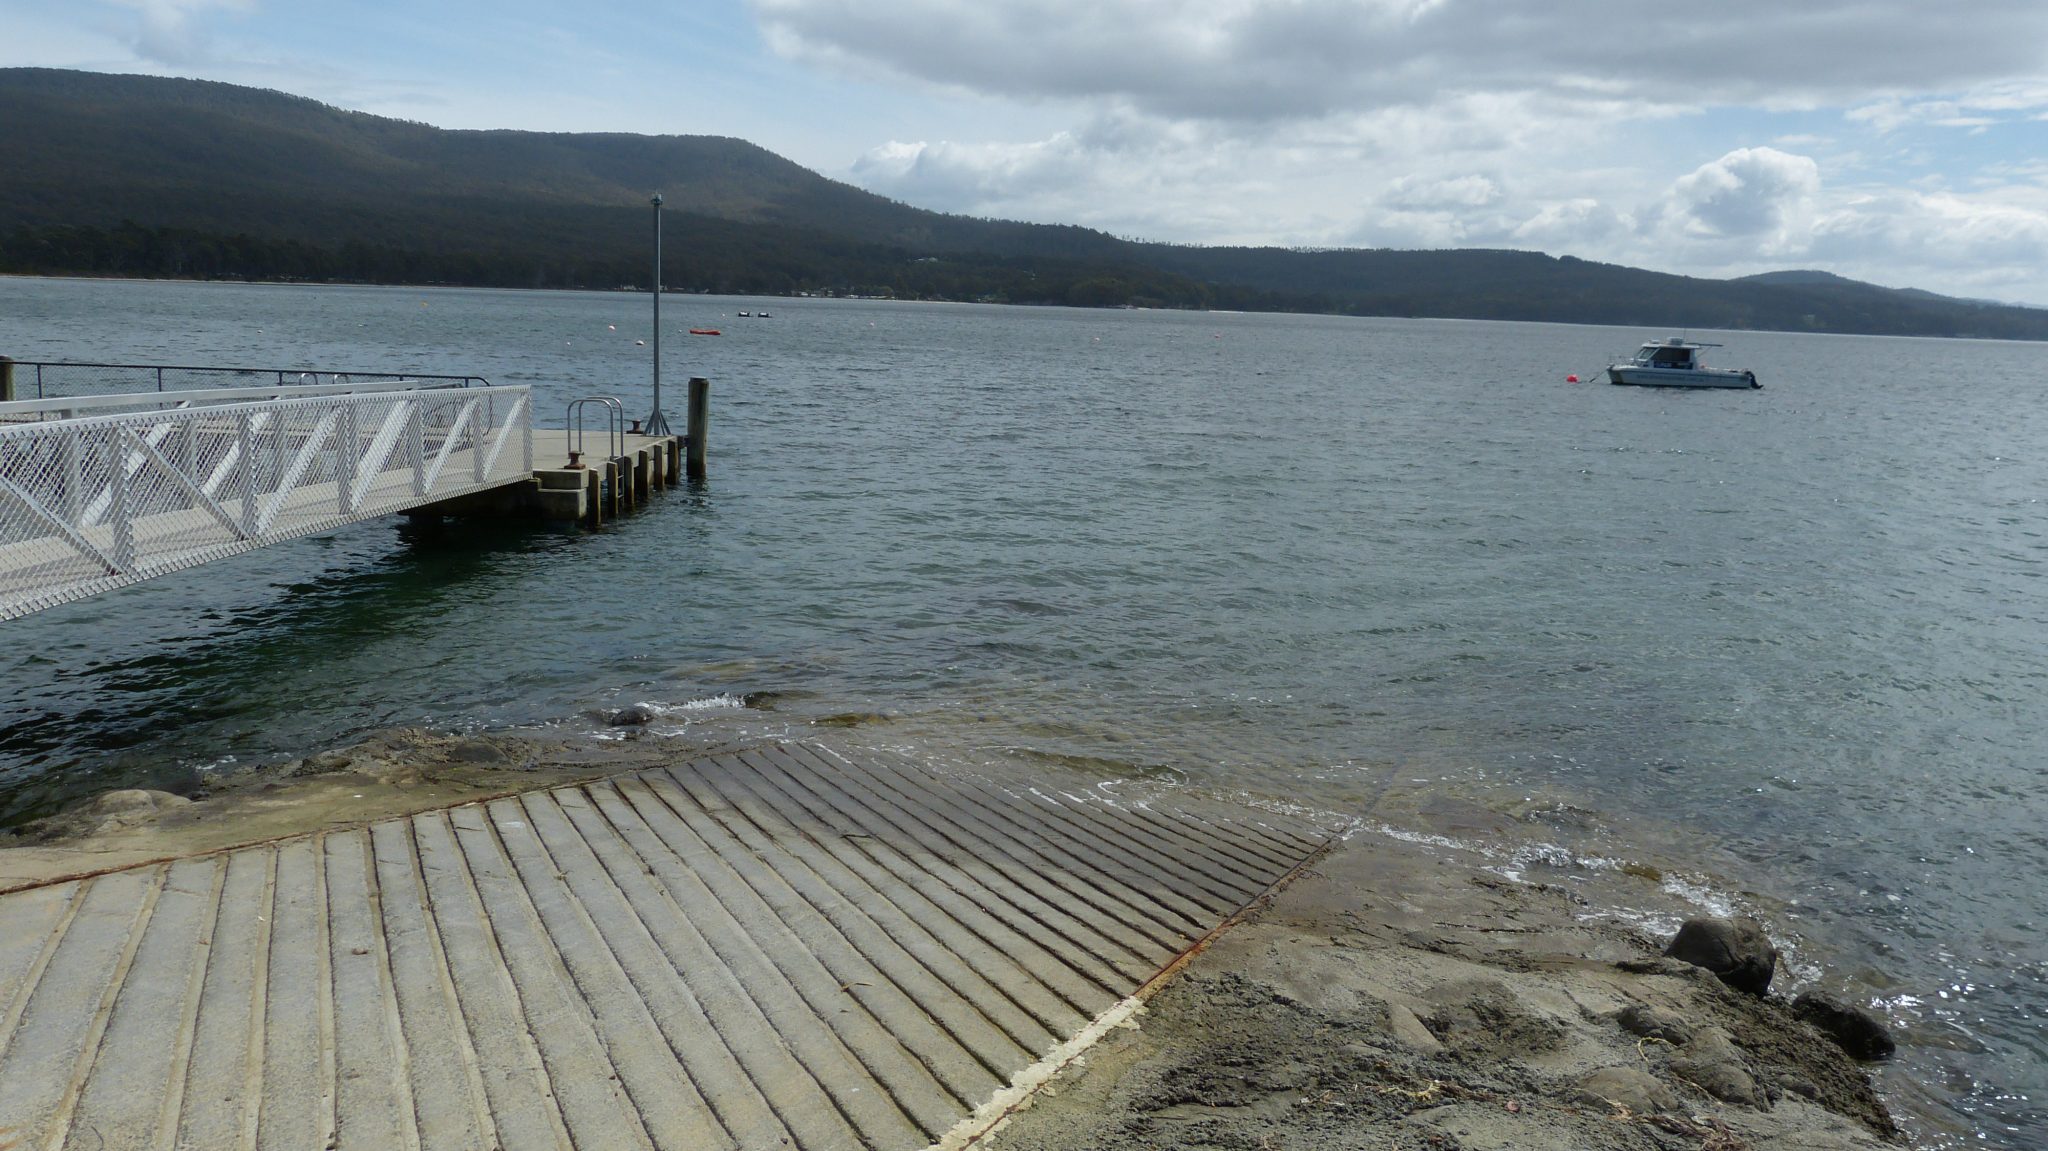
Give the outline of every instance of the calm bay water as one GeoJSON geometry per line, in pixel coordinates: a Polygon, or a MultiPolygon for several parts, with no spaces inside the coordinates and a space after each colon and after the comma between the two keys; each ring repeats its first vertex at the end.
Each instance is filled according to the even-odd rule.
{"type": "MultiPolygon", "coordinates": [[[[714,379],[711,481],[600,533],[471,527],[436,535],[365,524],[0,626],[0,821],[15,822],[95,791],[295,756],[386,726],[579,726],[592,711],[644,700],[676,708],[671,725],[737,735],[791,732],[822,716],[883,715],[863,736],[942,753],[1038,756],[1102,776],[1163,773],[1339,813],[1366,813],[1388,783],[1422,780],[1484,801],[1539,796],[1600,813],[1599,827],[1667,868],[1711,842],[1713,879],[1799,931],[1835,986],[1883,1004],[1909,1044],[1885,1081],[1930,1145],[2048,1146],[2048,740],[2048,420],[2039,345],[1730,333],[1717,363],[1755,369],[1766,391],[1683,394],[1568,383],[1662,332],[1563,326],[681,297],[665,300],[664,380],[714,379]],[[739,693],[768,693],[762,710],[714,706],[739,693]]],[[[536,385],[546,423],[573,397],[607,391],[647,407],[646,296],[0,280],[0,352],[20,358],[463,372],[536,385]]]]}

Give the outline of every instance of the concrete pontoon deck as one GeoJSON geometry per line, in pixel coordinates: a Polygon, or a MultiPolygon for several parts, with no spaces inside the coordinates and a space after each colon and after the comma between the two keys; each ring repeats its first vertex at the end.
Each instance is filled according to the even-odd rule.
{"type": "Polygon", "coordinates": [[[1198,946],[1324,849],[1321,829],[1264,811],[1196,800],[1136,806],[1048,781],[986,780],[879,753],[795,743],[0,894],[0,1148],[675,1148],[911,1149],[971,1141],[1044,1076],[1125,1015],[1198,946]]]}

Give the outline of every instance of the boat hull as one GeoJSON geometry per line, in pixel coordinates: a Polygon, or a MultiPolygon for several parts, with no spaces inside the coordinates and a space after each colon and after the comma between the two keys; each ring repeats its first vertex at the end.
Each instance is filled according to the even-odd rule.
{"type": "Polygon", "coordinates": [[[1622,365],[1614,365],[1607,370],[1610,382],[1617,385],[1650,387],[1752,389],[1761,387],[1752,372],[1717,369],[1675,369],[1622,365]]]}

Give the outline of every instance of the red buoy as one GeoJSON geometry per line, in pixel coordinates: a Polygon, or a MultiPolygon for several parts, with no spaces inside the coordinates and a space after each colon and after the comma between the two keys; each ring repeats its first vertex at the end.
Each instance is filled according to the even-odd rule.
{"type": "Polygon", "coordinates": [[[1576,383],[1580,382],[1579,377],[1575,374],[1569,374],[1566,378],[1566,382],[1571,383],[1576,383]]]}

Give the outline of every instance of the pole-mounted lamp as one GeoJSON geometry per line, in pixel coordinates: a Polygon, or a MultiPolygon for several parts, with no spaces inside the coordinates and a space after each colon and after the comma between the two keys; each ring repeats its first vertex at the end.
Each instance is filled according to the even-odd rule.
{"type": "Polygon", "coordinates": [[[653,275],[652,397],[653,409],[644,426],[645,433],[653,437],[673,435],[662,411],[661,394],[661,369],[660,302],[662,291],[661,224],[662,195],[658,192],[651,197],[653,212],[653,250],[654,254],[653,275]]]}

